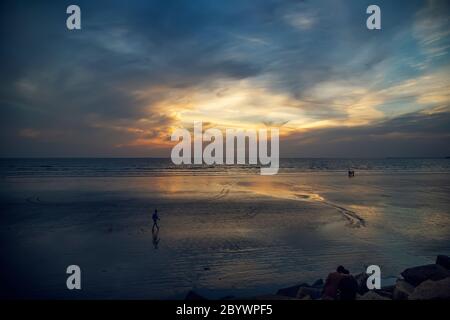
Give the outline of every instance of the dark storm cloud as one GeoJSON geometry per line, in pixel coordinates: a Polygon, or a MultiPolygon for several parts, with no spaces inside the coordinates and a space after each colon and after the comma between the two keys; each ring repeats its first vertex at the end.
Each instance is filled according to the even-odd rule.
{"type": "Polygon", "coordinates": [[[412,113],[389,120],[376,123],[372,125],[347,128],[324,129],[292,136],[281,145],[285,155],[290,156],[299,155],[307,157],[378,157],[393,156],[420,157],[425,155],[431,157],[444,157],[450,155],[450,112],[434,114],[412,113]]]}
{"type": "MultiPolygon", "coordinates": [[[[48,96],[49,100],[43,101],[45,110],[58,114],[58,109],[65,114],[79,112],[81,116],[88,112],[100,113],[107,117],[132,117],[141,114],[141,108],[128,93],[117,89],[143,88],[153,84],[181,87],[194,85],[215,77],[244,78],[259,73],[259,66],[248,61],[241,61],[222,55],[222,50],[226,43],[217,29],[225,27],[225,21],[220,25],[208,11],[189,6],[189,2],[168,3],[164,2],[137,2],[127,5],[123,2],[81,2],[84,29],[78,33],[70,33],[65,28],[65,4],[56,5],[40,2],[28,5],[16,1],[5,7],[3,23],[11,30],[2,38],[2,69],[6,71],[2,81],[2,95],[21,104],[30,103],[17,85],[23,79],[36,86],[40,96],[48,96]]],[[[33,96],[34,104],[39,104],[39,99],[33,96]]]]}

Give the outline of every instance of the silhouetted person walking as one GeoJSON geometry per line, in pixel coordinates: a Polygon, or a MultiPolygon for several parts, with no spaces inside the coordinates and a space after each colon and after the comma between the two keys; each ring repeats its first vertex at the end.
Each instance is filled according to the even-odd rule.
{"type": "Polygon", "coordinates": [[[155,211],[152,216],[153,221],[153,225],[152,229],[153,231],[155,227],[159,230],[158,220],[160,220],[157,210],[156,208],[155,211]]]}

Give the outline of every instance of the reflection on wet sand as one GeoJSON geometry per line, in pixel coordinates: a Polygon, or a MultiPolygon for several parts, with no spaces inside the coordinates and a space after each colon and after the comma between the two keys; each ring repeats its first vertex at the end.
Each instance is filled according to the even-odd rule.
{"type": "Polygon", "coordinates": [[[158,247],[160,240],[159,233],[160,229],[158,228],[152,228],[152,241],[154,248],[154,249],[158,249],[158,247]]]}
{"type": "Polygon", "coordinates": [[[262,183],[260,182],[242,182],[235,185],[242,191],[249,191],[261,195],[282,199],[298,201],[302,201],[317,202],[335,209],[343,215],[347,220],[350,227],[365,227],[365,220],[359,216],[356,212],[353,211],[328,201],[322,196],[314,191],[309,187],[304,185],[300,186],[287,183],[273,182],[273,180],[267,180],[262,183]]]}
{"type": "Polygon", "coordinates": [[[366,264],[379,264],[385,277],[397,274],[406,267],[423,264],[433,260],[437,254],[449,252],[450,235],[448,187],[449,175],[359,175],[351,180],[345,175],[321,175],[299,174],[268,177],[254,176],[179,176],[130,178],[26,179],[3,181],[2,190],[7,190],[0,232],[3,242],[3,251],[9,258],[2,267],[18,277],[11,279],[19,292],[34,284],[39,286],[41,293],[29,293],[49,297],[64,297],[65,291],[57,291],[60,270],[76,261],[91,276],[90,285],[83,290],[83,297],[101,297],[107,293],[119,298],[155,298],[182,297],[192,287],[210,290],[210,296],[219,298],[228,294],[250,295],[299,282],[315,280],[341,264],[357,272],[366,264]],[[163,217],[161,231],[149,225],[149,214],[156,207],[163,217]],[[18,268],[25,259],[26,264],[41,265],[32,272],[18,268]],[[29,279],[28,283],[21,285],[21,278],[29,279]],[[40,201],[25,201],[31,197],[40,201]]]}

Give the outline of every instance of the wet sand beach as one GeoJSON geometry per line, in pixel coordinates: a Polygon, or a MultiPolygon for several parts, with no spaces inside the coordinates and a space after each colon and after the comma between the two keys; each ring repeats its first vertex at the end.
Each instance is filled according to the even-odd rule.
{"type": "Polygon", "coordinates": [[[390,283],[405,267],[433,262],[436,254],[450,254],[450,219],[449,204],[450,173],[394,173],[366,172],[349,179],[344,172],[304,173],[297,172],[268,177],[256,175],[191,175],[127,177],[5,177],[0,181],[1,217],[0,229],[3,295],[27,298],[126,298],[151,299],[182,298],[191,288],[210,298],[220,298],[228,295],[251,296],[300,282],[315,281],[343,263],[353,273],[362,272],[365,265],[376,264],[381,267],[384,284],[390,283]],[[66,266],[76,264],[81,266],[83,289],[75,293],[66,289],[66,266]],[[159,232],[152,232],[151,214],[157,207],[161,218],[159,232]]]}

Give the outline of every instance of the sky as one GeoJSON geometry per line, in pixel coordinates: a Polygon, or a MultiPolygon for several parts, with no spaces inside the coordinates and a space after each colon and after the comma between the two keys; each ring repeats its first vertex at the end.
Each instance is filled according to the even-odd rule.
{"type": "Polygon", "coordinates": [[[169,157],[173,144],[169,136],[177,128],[192,128],[194,121],[203,121],[205,127],[253,129],[271,127],[280,128],[280,156],[286,157],[450,157],[450,5],[448,1],[335,0],[295,1],[270,0],[120,1],[38,1],[7,0],[0,3],[0,157],[169,157]],[[81,9],[81,30],[67,30],[66,7],[76,3],[81,9]],[[381,30],[368,30],[366,8],[373,3],[381,8],[381,30]]]}

